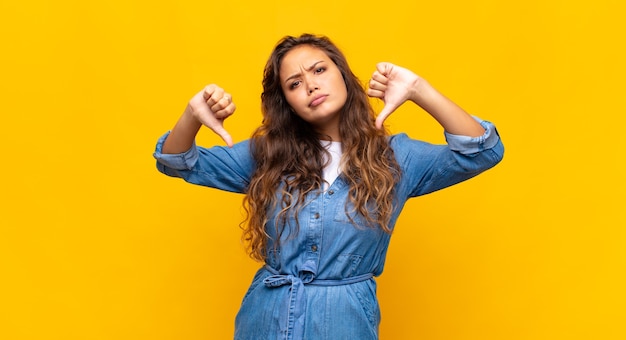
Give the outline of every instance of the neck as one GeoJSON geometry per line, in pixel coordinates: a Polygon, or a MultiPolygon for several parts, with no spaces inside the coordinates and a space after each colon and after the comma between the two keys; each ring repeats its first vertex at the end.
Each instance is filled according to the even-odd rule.
{"type": "Polygon", "coordinates": [[[316,131],[320,136],[320,140],[325,140],[337,142],[341,142],[341,139],[339,131],[339,125],[337,124],[327,124],[329,125],[322,126],[318,126],[314,127],[316,131]]]}

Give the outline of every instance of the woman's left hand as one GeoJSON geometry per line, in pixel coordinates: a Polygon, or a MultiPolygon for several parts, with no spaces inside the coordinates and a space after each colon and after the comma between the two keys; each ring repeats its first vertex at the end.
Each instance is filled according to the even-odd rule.
{"type": "Polygon", "coordinates": [[[367,94],[371,97],[378,98],[384,101],[384,106],[381,112],[377,116],[375,124],[378,129],[381,129],[386,118],[406,101],[414,98],[417,86],[421,78],[411,71],[396,65],[387,62],[377,63],[377,69],[373,74],[369,84],[367,94]]]}

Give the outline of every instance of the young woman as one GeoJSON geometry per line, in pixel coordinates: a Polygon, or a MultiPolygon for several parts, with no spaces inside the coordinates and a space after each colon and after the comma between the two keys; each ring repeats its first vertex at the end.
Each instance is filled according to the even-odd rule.
{"type": "Polygon", "coordinates": [[[432,192],[468,179],[492,167],[502,159],[504,149],[494,125],[471,116],[436,90],[426,81],[407,69],[388,63],[379,63],[365,90],[350,69],[344,56],[328,38],[306,34],[298,37],[285,37],[276,46],[265,67],[262,98],[263,122],[249,140],[234,145],[222,122],[236,110],[231,95],[216,85],[210,85],[193,97],[174,128],[159,139],[154,153],[159,171],[192,183],[244,194],[248,217],[244,236],[252,257],[264,263],[255,276],[236,318],[235,339],[377,339],[380,316],[374,277],[381,275],[392,229],[407,199],[432,192]],[[434,145],[411,139],[405,133],[389,136],[383,127],[385,118],[406,101],[413,101],[440,123],[447,139],[447,145],[434,145]],[[202,148],[195,145],[194,138],[203,124],[222,137],[229,147],[202,148]],[[384,100],[385,106],[377,117],[368,101],[368,96],[384,100]]]}

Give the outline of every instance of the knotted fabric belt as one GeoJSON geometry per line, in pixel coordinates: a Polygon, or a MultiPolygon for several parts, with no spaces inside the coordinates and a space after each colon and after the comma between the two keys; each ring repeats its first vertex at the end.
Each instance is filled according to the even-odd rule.
{"type": "Polygon", "coordinates": [[[299,276],[282,274],[267,265],[265,269],[269,271],[272,275],[265,278],[263,282],[267,288],[274,288],[286,285],[290,285],[289,294],[283,309],[285,315],[281,315],[280,326],[283,340],[296,340],[303,339],[304,325],[306,317],[306,293],[304,289],[304,285],[324,286],[337,286],[351,284],[368,280],[372,278],[374,274],[370,273],[348,278],[332,280],[316,279],[314,274],[310,272],[306,272],[299,276]]]}

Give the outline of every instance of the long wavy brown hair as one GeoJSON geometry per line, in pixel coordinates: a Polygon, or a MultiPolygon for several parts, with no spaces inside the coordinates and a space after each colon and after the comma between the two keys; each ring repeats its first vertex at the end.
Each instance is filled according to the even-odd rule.
{"type": "Polygon", "coordinates": [[[262,261],[266,259],[270,237],[265,228],[275,227],[276,239],[270,240],[276,248],[289,216],[297,217],[308,193],[320,192],[323,183],[322,172],[329,154],[319,141],[325,138],[317,133],[312,126],[293,112],[282,91],[279,73],[283,57],[296,46],[308,45],[321,50],[336,64],[342,75],[347,89],[347,99],[340,116],[339,130],[343,152],[340,165],[343,178],[349,185],[349,196],[350,202],[346,202],[346,214],[354,222],[350,215],[358,214],[364,217],[368,227],[381,227],[387,234],[391,232],[390,221],[393,208],[393,190],[399,174],[399,167],[388,141],[388,132],[375,127],[375,114],[362,84],[350,69],[344,55],[327,37],[304,34],[298,37],[286,36],[276,45],[264,69],[262,101],[263,122],[252,135],[251,150],[257,166],[253,174],[244,202],[247,217],[242,238],[247,244],[249,253],[252,258],[262,261]],[[268,212],[274,209],[280,209],[273,226],[266,225],[269,219],[268,212]]]}

